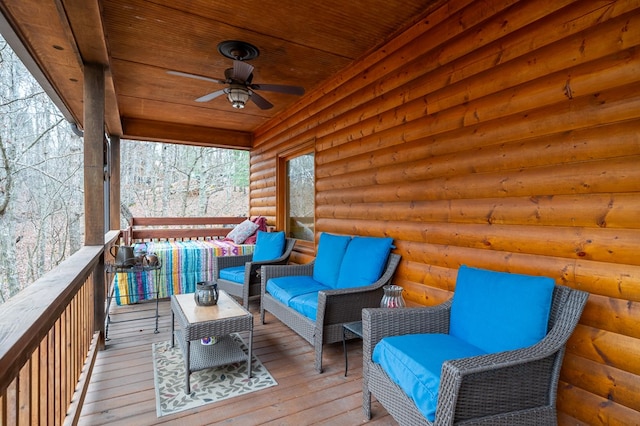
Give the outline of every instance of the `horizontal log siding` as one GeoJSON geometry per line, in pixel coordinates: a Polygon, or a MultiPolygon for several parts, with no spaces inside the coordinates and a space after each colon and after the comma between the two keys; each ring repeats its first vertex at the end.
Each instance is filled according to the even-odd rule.
{"type": "Polygon", "coordinates": [[[393,237],[402,259],[394,280],[405,288],[405,297],[414,304],[433,305],[451,297],[460,264],[505,271],[552,276],[557,283],[591,292],[582,320],[568,345],[558,396],[560,424],[636,424],[640,414],[640,255],[640,7],[638,1],[494,1],[452,0],[427,14],[419,22],[308,95],[285,114],[257,131],[251,158],[251,215],[263,215],[276,222],[276,155],[316,138],[316,231],[393,237]]]}

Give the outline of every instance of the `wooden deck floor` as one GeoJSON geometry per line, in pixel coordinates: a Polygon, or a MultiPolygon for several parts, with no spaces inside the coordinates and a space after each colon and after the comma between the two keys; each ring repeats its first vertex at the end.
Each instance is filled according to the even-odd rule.
{"type": "MultiPolygon", "coordinates": [[[[251,305],[250,309],[254,314],[254,352],[278,382],[277,386],[169,416],[157,418],[154,385],[154,376],[151,349],[152,343],[170,340],[170,306],[168,300],[160,301],[159,334],[154,334],[154,319],[143,319],[110,324],[107,349],[99,353],[80,419],[80,425],[154,425],[161,424],[200,425],[220,423],[246,425],[353,425],[365,423],[361,405],[362,346],[359,340],[348,341],[349,367],[348,377],[344,377],[344,356],[341,343],[324,346],[324,373],[315,373],[312,346],[267,313],[265,326],[260,323],[257,303],[251,305]]],[[[114,321],[152,315],[156,304],[147,302],[132,306],[112,307],[114,321]]],[[[378,403],[373,402],[373,419],[367,425],[395,425],[396,423],[378,403]]]]}

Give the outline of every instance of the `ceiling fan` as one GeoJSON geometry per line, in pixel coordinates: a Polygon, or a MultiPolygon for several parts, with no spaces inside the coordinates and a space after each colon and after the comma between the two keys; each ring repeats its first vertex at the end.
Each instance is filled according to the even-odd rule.
{"type": "Polygon", "coordinates": [[[258,54],[258,49],[244,42],[232,41],[220,43],[218,50],[222,55],[233,59],[233,68],[225,69],[225,79],[217,79],[195,74],[186,73],[178,71],[167,71],[168,74],[202,80],[219,84],[228,84],[226,88],[218,90],[195,99],[196,102],[207,102],[225,94],[233,107],[240,109],[244,108],[247,101],[250,100],[263,110],[270,109],[274,105],[255,92],[259,90],[296,95],[304,95],[304,88],[297,86],[270,84],[258,84],[252,83],[254,67],[243,60],[255,58],[258,54]]]}

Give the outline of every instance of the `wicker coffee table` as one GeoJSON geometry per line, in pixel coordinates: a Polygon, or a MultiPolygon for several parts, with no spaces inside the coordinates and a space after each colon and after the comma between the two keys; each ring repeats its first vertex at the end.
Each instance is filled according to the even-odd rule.
{"type": "Polygon", "coordinates": [[[193,294],[171,295],[172,327],[172,348],[176,338],[184,354],[186,373],[186,388],[187,394],[191,394],[190,381],[190,374],[195,371],[243,361],[247,362],[248,377],[251,377],[252,340],[253,336],[253,315],[245,309],[223,291],[220,291],[217,305],[211,306],[200,306],[196,305],[193,294]],[[243,331],[249,331],[248,353],[247,355],[229,334],[243,331]],[[200,339],[216,336],[216,343],[208,346],[200,344],[200,339]],[[176,317],[180,326],[179,330],[175,329],[176,317]]]}

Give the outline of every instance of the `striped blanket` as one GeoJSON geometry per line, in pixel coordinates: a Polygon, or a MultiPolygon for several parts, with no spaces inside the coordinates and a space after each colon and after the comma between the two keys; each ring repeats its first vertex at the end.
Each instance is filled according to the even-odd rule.
{"type": "Polygon", "coordinates": [[[165,298],[174,294],[189,293],[195,292],[196,282],[213,280],[213,258],[219,256],[243,255],[253,253],[255,245],[237,245],[232,242],[219,240],[201,241],[192,241],[158,242],[140,243],[147,253],[154,253],[158,256],[161,266],[159,270],[123,272],[115,274],[114,283],[116,304],[122,305],[155,298],[155,288],[157,287],[159,298],[165,298]]]}

